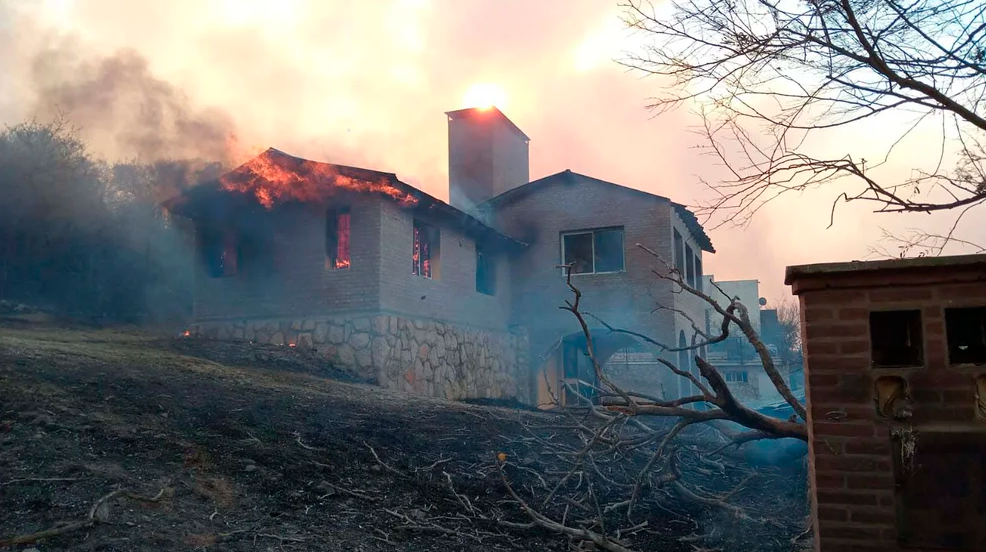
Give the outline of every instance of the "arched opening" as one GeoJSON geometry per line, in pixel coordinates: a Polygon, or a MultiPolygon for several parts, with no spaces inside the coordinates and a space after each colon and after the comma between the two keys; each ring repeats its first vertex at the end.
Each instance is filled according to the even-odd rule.
{"type": "MultiPolygon", "coordinates": [[[[680,331],[678,341],[678,346],[679,350],[677,353],[676,366],[679,370],[690,372],[689,366],[690,360],[690,351],[683,350],[688,344],[684,331],[680,331]]],[[[694,385],[685,378],[679,376],[678,383],[679,397],[691,396],[694,385]]]]}
{"type": "MultiPolygon", "coordinates": [[[[537,375],[537,407],[544,408],[584,404],[588,400],[597,405],[600,399],[600,385],[595,368],[587,353],[586,340],[584,333],[578,332],[564,337],[557,341],[545,355],[543,364],[537,375]]],[[[635,357],[624,353],[627,349],[636,345],[636,340],[624,334],[614,334],[603,331],[591,331],[595,356],[607,377],[610,377],[610,364],[617,363],[629,364],[635,357]]],[[[615,384],[623,386],[622,381],[615,384]]]]}

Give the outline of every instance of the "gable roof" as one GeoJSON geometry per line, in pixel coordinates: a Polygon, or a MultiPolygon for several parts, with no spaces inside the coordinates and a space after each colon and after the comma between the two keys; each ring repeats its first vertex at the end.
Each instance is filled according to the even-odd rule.
{"type": "Polygon", "coordinates": [[[535,180],[502,193],[482,203],[480,207],[495,208],[503,206],[553,185],[576,186],[582,181],[586,181],[610,186],[619,191],[636,194],[652,200],[665,201],[669,202],[684,222],[689,231],[704,251],[715,253],[711,240],[693,212],[684,205],[676,203],[665,197],[585,175],[567,170],[535,180]]]}
{"type": "Polygon", "coordinates": [[[355,167],[313,161],[290,155],[274,148],[270,148],[259,155],[214,180],[192,187],[162,204],[168,210],[180,215],[194,218],[201,215],[196,206],[208,201],[224,201],[237,196],[268,206],[279,202],[324,200],[337,191],[348,191],[360,193],[374,193],[391,199],[404,208],[416,213],[425,214],[450,224],[475,238],[495,241],[513,247],[527,247],[524,243],[498,231],[468,214],[398,179],[396,174],[355,167]]]}

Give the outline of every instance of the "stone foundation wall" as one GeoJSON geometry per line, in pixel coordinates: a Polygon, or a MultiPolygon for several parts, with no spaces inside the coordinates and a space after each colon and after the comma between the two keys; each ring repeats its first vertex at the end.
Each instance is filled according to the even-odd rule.
{"type": "Polygon", "coordinates": [[[664,366],[656,363],[648,364],[628,364],[612,361],[603,365],[603,372],[612,382],[625,390],[662,398],[673,397],[677,396],[677,389],[673,387],[668,391],[667,375],[670,371],[664,366]]]}
{"type": "Polygon", "coordinates": [[[447,323],[382,314],[369,316],[317,317],[290,319],[244,320],[199,323],[189,328],[190,336],[223,340],[240,340],[313,349],[328,362],[359,377],[375,380],[379,385],[412,393],[456,400],[467,398],[492,398],[515,399],[526,403],[530,401],[527,382],[529,346],[525,331],[503,332],[459,326],[447,323]]]}

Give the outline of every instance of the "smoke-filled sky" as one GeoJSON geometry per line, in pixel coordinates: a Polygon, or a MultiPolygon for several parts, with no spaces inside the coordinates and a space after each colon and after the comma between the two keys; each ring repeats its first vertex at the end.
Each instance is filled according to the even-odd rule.
{"type": "MultiPolygon", "coordinates": [[[[508,116],[531,137],[531,178],[569,169],[694,204],[707,195],[698,178],[714,180],[720,169],[694,149],[702,141],[692,132],[700,120],[686,109],[654,117],[644,107],[661,82],[626,70],[612,61],[647,38],[629,35],[620,22],[618,4],[608,0],[367,0],[3,0],[0,4],[0,123],[11,125],[33,116],[47,118],[62,110],[98,153],[108,158],[221,157],[231,151],[239,157],[271,147],[312,159],[390,171],[439,198],[448,198],[446,111],[468,106],[485,87],[508,116]]],[[[839,206],[834,227],[827,230],[831,202],[839,193],[832,188],[785,199],[764,208],[747,228],[722,227],[710,233],[719,253],[708,256],[705,268],[719,279],[756,279],[772,303],[788,293],[782,282],[785,265],[866,258],[879,239],[881,226],[899,230],[929,224],[930,217],[870,215],[864,206],[839,206]]],[[[817,147],[877,159],[880,145],[892,140],[894,128],[862,128],[817,147]]],[[[918,139],[900,145],[905,159],[920,155],[928,149],[918,139]]],[[[896,169],[905,177],[910,165],[896,169]]]]}

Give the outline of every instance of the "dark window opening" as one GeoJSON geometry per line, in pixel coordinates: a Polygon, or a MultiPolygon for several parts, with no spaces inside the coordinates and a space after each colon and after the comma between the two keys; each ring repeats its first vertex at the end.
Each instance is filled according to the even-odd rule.
{"type": "MultiPolygon", "coordinates": [[[[686,339],[683,331],[679,332],[678,348],[681,349],[677,352],[676,366],[680,371],[689,372],[689,352],[685,349],[688,343],[686,339]]],[[[683,377],[677,377],[679,397],[691,396],[692,385],[689,380],[683,377]]]]}
{"type": "Polygon", "coordinates": [[[915,367],[923,365],[923,342],[920,310],[909,310],[905,311],[892,311],[870,312],[871,357],[873,367],[915,367]]]}
{"type": "Polygon", "coordinates": [[[748,371],[739,371],[737,372],[727,372],[725,375],[725,381],[728,382],[744,383],[748,383],[748,371]]]}
{"type": "Polygon", "coordinates": [[[413,226],[412,273],[427,278],[437,278],[437,264],[439,260],[440,244],[440,236],[439,229],[432,225],[415,220],[413,226]]]}
{"type": "Polygon", "coordinates": [[[572,274],[585,274],[621,272],[624,268],[624,237],[623,228],[617,229],[605,229],[574,233],[570,233],[562,235],[563,261],[565,265],[572,265],[572,274]]]}
{"type": "Polygon", "coordinates": [[[350,246],[351,214],[348,207],[343,208],[328,210],[326,218],[326,267],[330,269],[339,269],[351,267],[350,246]]]}
{"type": "Polygon", "coordinates": [[[477,244],[476,251],[476,291],[488,295],[495,295],[495,266],[491,257],[487,251],[477,244]]]}
{"type": "Polygon", "coordinates": [[[703,271],[701,257],[696,254],[695,261],[695,266],[696,282],[695,286],[699,291],[703,291],[703,271]]]}
{"type": "Polygon", "coordinates": [[[950,364],[986,364],[986,307],[975,307],[971,308],[945,308],[945,322],[947,338],[949,360],[950,364]]]}
{"type": "Polygon", "coordinates": [[[673,231],[674,251],[674,265],[683,279],[685,276],[684,242],[681,234],[676,230],[673,231]]]}
{"type": "Polygon", "coordinates": [[[693,251],[690,246],[686,245],[685,247],[686,275],[686,280],[689,286],[696,287],[695,276],[695,259],[693,251]]]}
{"type": "Polygon", "coordinates": [[[239,241],[236,232],[230,229],[221,229],[210,228],[203,230],[202,248],[209,276],[215,278],[235,275],[238,271],[239,259],[239,241]]]}

